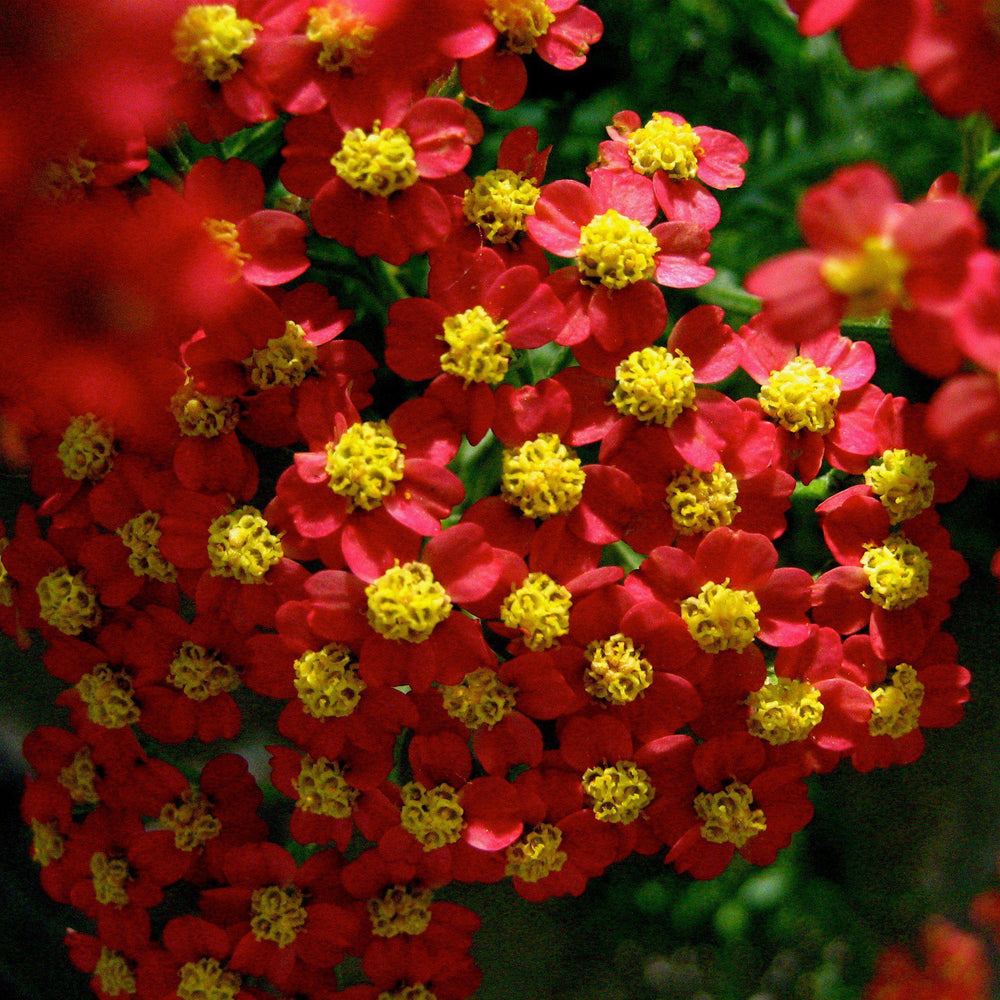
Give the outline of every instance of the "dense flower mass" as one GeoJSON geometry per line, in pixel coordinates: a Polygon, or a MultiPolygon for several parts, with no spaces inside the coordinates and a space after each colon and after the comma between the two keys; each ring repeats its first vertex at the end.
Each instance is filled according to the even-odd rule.
{"type": "MultiPolygon", "coordinates": [[[[736,135],[668,111],[614,113],[583,180],[544,178],[550,151],[532,126],[508,131],[484,173],[466,175],[487,122],[522,99],[531,52],[559,71],[579,67],[604,30],[599,15],[574,0],[245,0],[216,4],[81,5],[71,17],[47,0],[19,64],[31,87],[0,74],[3,95],[54,116],[35,136],[19,110],[5,134],[0,229],[23,252],[0,277],[10,307],[0,345],[25,371],[0,383],[0,456],[22,467],[35,498],[0,535],[0,630],[24,648],[37,641],[62,717],[24,740],[30,776],[20,806],[45,892],[88,922],[66,936],[71,957],[100,998],[251,1000],[277,994],[309,1000],[465,1000],[481,980],[471,954],[479,917],[441,892],[451,883],[509,883],[527,901],[580,894],[613,863],[639,852],[700,880],[718,877],[735,858],[768,865],[813,815],[806,779],[843,763],[863,772],[916,759],[930,730],[959,722],[971,679],[944,627],[968,571],[937,511],[973,476],[1000,476],[1000,256],[988,248],[975,201],[947,177],[911,204],[877,165],[847,166],[805,192],[798,215],[807,247],[763,262],[746,279],[761,308],[726,317],[709,251],[750,152],[736,135]],[[899,355],[929,377],[948,379],[926,406],[882,390],[873,347],[840,331],[841,321],[888,323],[899,355]]],[[[946,111],[979,107],[970,81],[995,48],[994,23],[969,5],[794,0],[804,33],[840,28],[851,56],[868,64],[902,58],[946,111]],[[892,33],[873,35],[886,9],[899,16],[892,33]]]]}

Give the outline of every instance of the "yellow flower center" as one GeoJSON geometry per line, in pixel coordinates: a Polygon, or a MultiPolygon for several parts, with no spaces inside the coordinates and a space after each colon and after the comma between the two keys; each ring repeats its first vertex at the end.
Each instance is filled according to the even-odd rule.
{"type": "Polygon", "coordinates": [[[305,812],[340,819],[349,818],[360,792],[346,781],[341,764],[321,756],[315,759],[307,755],[303,759],[298,777],[293,780],[293,786],[298,798],[295,806],[305,812]]]}
{"type": "Polygon", "coordinates": [[[476,177],[471,188],[466,191],[463,198],[463,211],[469,222],[477,226],[485,239],[494,244],[510,243],[520,233],[525,231],[525,221],[528,216],[534,215],[536,202],[540,194],[540,188],[530,180],[511,170],[499,168],[476,177]]]}
{"type": "Polygon", "coordinates": [[[546,519],[555,515],[568,513],[576,507],[582,496],[585,477],[581,460],[553,433],[543,433],[536,438],[525,442],[516,449],[505,449],[502,458],[502,472],[501,489],[504,500],[520,508],[527,517],[546,519]]]}
{"type": "Polygon", "coordinates": [[[225,692],[231,692],[240,686],[240,679],[235,667],[219,658],[218,654],[192,642],[186,640],[180,646],[169,667],[166,681],[193,700],[200,702],[225,692]]]}
{"type": "Polygon", "coordinates": [[[725,469],[721,463],[716,463],[711,471],[700,470],[689,466],[671,480],[666,489],[666,502],[671,512],[673,524],[680,535],[692,535],[709,531],[719,526],[729,526],[741,509],[737,503],[738,483],[735,477],[725,469]]]}
{"type": "Polygon", "coordinates": [[[581,228],[579,246],[576,257],[576,264],[584,278],[614,290],[619,290],[639,281],[651,279],[655,273],[655,258],[659,251],[658,242],[646,226],[612,209],[608,209],[581,228]]]}
{"type": "Polygon", "coordinates": [[[195,961],[186,963],[178,969],[179,983],[175,992],[180,1000],[234,1000],[242,987],[241,977],[237,973],[223,969],[217,959],[209,957],[203,957],[195,961]]]}
{"type": "Polygon", "coordinates": [[[352,714],[367,686],[358,673],[347,647],[337,643],[331,643],[316,651],[306,651],[294,663],[294,684],[304,711],[316,718],[346,717],[352,714]]]}
{"type": "Polygon", "coordinates": [[[500,614],[501,620],[506,626],[521,630],[526,647],[535,653],[551,647],[569,630],[569,615],[572,604],[572,598],[569,590],[544,573],[536,572],[528,575],[519,587],[514,588],[502,603],[500,614]]]}
{"type": "Polygon", "coordinates": [[[178,19],[173,32],[173,56],[210,82],[221,82],[228,80],[241,68],[240,56],[255,42],[255,31],[262,27],[247,19],[239,17],[235,8],[228,4],[193,5],[178,19]]]}
{"type": "Polygon", "coordinates": [[[157,546],[162,533],[158,526],[160,514],[147,510],[132,518],[115,532],[130,551],[128,558],[128,566],[136,576],[151,578],[160,582],[168,583],[176,581],[176,569],[161,553],[157,546]]]}
{"type": "Polygon", "coordinates": [[[534,50],[538,39],[544,35],[555,19],[555,15],[543,0],[486,0],[486,8],[495,28],[503,37],[509,50],[519,54],[528,54],[534,50]]]}
{"type": "Polygon", "coordinates": [[[96,592],[84,582],[82,573],[72,574],[67,567],[60,567],[43,577],[35,587],[40,603],[40,615],[44,621],[65,634],[76,636],[86,628],[96,627],[101,622],[101,611],[96,592]]]}
{"type": "Polygon", "coordinates": [[[473,382],[482,382],[492,386],[502,382],[508,370],[512,349],[503,334],[508,325],[506,320],[495,321],[482,306],[477,305],[461,313],[444,318],[442,337],[449,349],[440,356],[442,371],[461,377],[467,385],[473,382]]]}
{"type": "Polygon", "coordinates": [[[212,566],[211,574],[229,577],[245,584],[261,583],[267,572],[283,558],[283,550],[279,536],[270,531],[266,520],[256,507],[244,506],[213,520],[209,528],[208,554],[212,566]]]}
{"type": "Polygon", "coordinates": [[[43,823],[35,819],[31,820],[32,839],[31,854],[34,861],[44,867],[61,858],[65,850],[65,839],[58,831],[55,821],[43,823]]]}
{"type": "Polygon", "coordinates": [[[610,766],[603,767],[595,766],[588,769],[582,776],[583,790],[591,800],[594,814],[597,819],[606,822],[628,824],[639,818],[645,808],[652,802],[655,792],[648,774],[631,761],[622,760],[610,766]]]}
{"type": "Polygon", "coordinates": [[[430,924],[433,893],[431,889],[408,891],[405,886],[396,885],[387,889],[380,898],[368,900],[367,908],[372,924],[372,931],[376,936],[391,938],[401,934],[414,935],[422,934],[430,924]]]}
{"type": "Polygon", "coordinates": [[[465,676],[459,684],[441,686],[443,705],[448,714],[461,721],[471,730],[484,725],[490,729],[514,709],[516,702],[516,690],[502,682],[493,671],[486,668],[480,668],[465,676]]]}
{"type": "Polygon", "coordinates": [[[396,990],[384,991],[378,994],[376,1000],[437,1000],[436,995],[432,992],[422,983],[415,983],[396,990]]]}
{"type": "Polygon", "coordinates": [[[705,154],[699,138],[688,123],[679,124],[655,112],[651,120],[628,136],[627,143],[630,161],[636,171],[650,177],[659,171],[666,171],[673,180],[684,180],[696,177],[699,159],[705,154]]]}
{"type": "Polygon", "coordinates": [[[905,449],[892,449],[884,451],[879,462],[872,465],[864,474],[865,481],[889,513],[890,523],[894,525],[917,515],[933,504],[935,487],[930,475],[937,465],[924,456],[915,454],[905,449]]]}
{"type": "Polygon", "coordinates": [[[130,676],[122,670],[115,670],[106,664],[97,664],[92,671],[83,675],[75,686],[85,706],[88,719],[96,725],[111,729],[123,728],[138,721],[141,713],[134,700],[134,690],[130,676]]]}
{"type": "Polygon", "coordinates": [[[239,241],[239,235],[237,225],[229,220],[208,218],[202,220],[202,226],[228,262],[232,265],[234,278],[239,276],[245,264],[252,259],[250,254],[242,250],[239,241]]]}
{"type": "Polygon", "coordinates": [[[697,795],[694,801],[694,810],[702,823],[700,836],[713,843],[731,843],[738,849],[743,847],[750,839],[766,829],[764,810],[752,808],[753,794],[749,787],[737,781],[733,781],[723,790],[713,793],[704,792],[697,795]]]}
{"type": "Polygon", "coordinates": [[[428,639],[436,627],[451,614],[452,604],[445,588],[435,580],[429,566],[418,561],[392,567],[366,588],[369,624],[380,634],[389,640],[419,643],[428,639]]]}
{"type": "Polygon", "coordinates": [[[903,736],[917,728],[925,690],[923,685],[917,678],[916,670],[908,663],[900,663],[895,669],[890,683],[870,691],[873,701],[872,714],[869,721],[869,731],[872,736],[889,736],[895,739],[903,736]]]}
{"type": "Polygon", "coordinates": [[[643,423],[655,423],[670,427],[685,409],[694,406],[696,395],[693,368],[687,356],[680,352],[654,346],[632,352],[616,368],[616,384],[610,400],[622,415],[634,417],[643,423]]]}
{"type": "Polygon", "coordinates": [[[295,687],[304,710],[315,719],[345,718],[357,708],[363,691],[368,686],[360,677],[352,659],[350,650],[336,642],[332,642],[318,650],[308,650],[295,661],[295,687]]]}
{"type": "Polygon", "coordinates": [[[425,852],[459,841],[464,824],[464,812],[458,800],[457,792],[452,786],[443,783],[429,790],[418,782],[409,782],[400,788],[402,800],[401,825],[422,844],[425,852]]]}
{"type": "Polygon", "coordinates": [[[327,458],[325,468],[329,478],[329,486],[333,491],[347,500],[350,512],[356,509],[372,510],[380,506],[385,497],[393,493],[396,485],[404,476],[403,446],[398,443],[389,425],[384,421],[353,424],[347,428],[337,442],[326,444],[327,458]]]}
{"type": "Polygon", "coordinates": [[[506,874],[529,883],[536,883],[553,872],[559,872],[567,860],[568,854],[560,849],[562,834],[560,828],[543,822],[523,835],[506,849],[506,874]]]}
{"type": "Polygon", "coordinates": [[[57,779],[60,785],[68,791],[73,802],[78,805],[95,805],[101,800],[95,786],[97,774],[95,765],[88,747],[83,747],[75,753],[73,761],[60,771],[57,779]]]}
{"type": "Polygon", "coordinates": [[[373,132],[365,133],[361,128],[354,128],[345,135],[341,148],[333,157],[331,162],[338,176],[352,187],[374,196],[385,198],[416,183],[419,178],[414,151],[408,135],[401,129],[381,128],[376,120],[373,132]]]}
{"type": "Polygon", "coordinates": [[[201,793],[188,791],[178,801],[165,803],[159,815],[159,822],[161,827],[173,832],[175,845],[180,851],[191,852],[201,847],[220,833],[222,825],[218,818],[213,815],[209,801],[201,793]]]}
{"type": "Polygon", "coordinates": [[[91,856],[90,867],[96,900],[102,905],[113,905],[119,908],[126,906],[129,900],[125,885],[131,876],[126,858],[109,858],[102,852],[96,852],[91,856]]]}
{"type": "Polygon", "coordinates": [[[684,599],[680,604],[681,615],[687,625],[689,632],[703,651],[714,654],[729,650],[742,651],[752,643],[760,628],[756,615],[761,609],[754,593],[728,587],[728,577],[722,584],[710,581],[703,584],[698,594],[684,599]]]}
{"type": "Polygon", "coordinates": [[[213,438],[231,431],[236,427],[240,417],[239,400],[235,397],[221,397],[205,395],[195,389],[189,376],[175,393],[170,402],[170,409],[177,423],[181,433],[187,436],[197,436],[213,438]]]}
{"type": "Polygon", "coordinates": [[[908,608],[928,594],[931,563],[927,553],[908,540],[901,533],[888,537],[884,545],[876,546],[872,543],[867,543],[861,561],[871,589],[862,594],[878,606],[890,611],[908,608]]]}
{"type": "Polygon", "coordinates": [[[843,257],[829,256],[824,259],[820,268],[822,277],[832,290],[848,297],[848,316],[856,318],[871,317],[904,304],[907,297],[903,280],[909,267],[909,260],[896,249],[886,236],[873,235],[863,239],[861,251],[843,257]]]}
{"type": "Polygon", "coordinates": [[[250,381],[257,389],[265,390],[278,386],[294,387],[300,385],[317,364],[317,348],[305,338],[305,330],[298,324],[288,319],[283,336],[270,339],[265,347],[255,350],[243,363],[250,381]]]}
{"type": "Polygon", "coordinates": [[[101,990],[110,997],[114,997],[124,994],[136,994],[137,986],[136,982],[125,956],[103,946],[94,969],[94,975],[100,985],[101,990]]]}
{"type": "Polygon", "coordinates": [[[594,697],[614,704],[623,705],[631,702],[651,685],[654,674],[652,664],[642,656],[642,647],[636,648],[632,639],[620,633],[616,633],[606,640],[595,640],[588,645],[585,655],[589,665],[585,673],[584,683],[586,691],[594,697]]]}
{"type": "Polygon", "coordinates": [[[306,30],[307,41],[321,45],[317,55],[317,64],[328,73],[351,69],[371,55],[376,29],[340,3],[334,0],[325,6],[308,8],[309,18],[306,30]]]}
{"type": "Polygon", "coordinates": [[[828,366],[819,367],[809,358],[797,356],[779,371],[772,372],[769,380],[759,389],[758,400],[765,413],[793,433],[805,430],[825,434],[832,430],[836,420],[837,404],[839,400],[841,380],[831,374],[828,366]]]}
{"type": "Polygon", "coordinates": [[[79,481],[86,479],[94,481],[102,479],[112,468],[115,451],[113,431],[110,425],[90,413],[72,418],[63,435],[56,452],[62,463],[64,475],[68,478],[79,481]]]}
{"type": "Polygon", "coordinates": [[[749,733],[773,745],[781,745],[806,739],[813,729],[822,720],[824,707],[821,701],[819,692],[810,682],[780,677],[776,677],[767,681],[759,690],[750,694],[747,700],[751,710],[748,722],[749,733]]]}
{"type": "Polygon", "coordinates": [[[82,195],[84,189],[96,180],[97,161],[86,158],[75,153],[60,160],[50,161],[45,165],[36,183],[42,197],[55,201],[70,197],[82,195]]]}
{"type": "Polygon", "coordinates": [[[293,886],[268,885],[254,890],[251,897],[251,930],[258,941],[272,941],[282,949],[292,943],[307,920],[307,912],[303,903],[303,894],[293,886]]]}

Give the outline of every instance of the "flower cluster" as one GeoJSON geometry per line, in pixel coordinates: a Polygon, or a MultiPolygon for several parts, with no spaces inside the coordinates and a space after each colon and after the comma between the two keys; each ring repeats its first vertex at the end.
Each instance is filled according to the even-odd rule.
{"type": "MultiPolygon", "coordinates": [[[[843,316],[892,310],[894,328],[989,364],[990,336],[973,337],[976,277],[994,265],[972,205],[951,191],[907,207],[873,168],[839,176],[806,199],[803,224],[815,249],[764,266],[749,283],[765,300],[762,313],[734,332],[720,307],[703,304],[669,320],[668,295],[709,283],[711,234],[723,211],[713,193],[740,185],[748,151],[735,136],[666,111],[614,115],[586,181],[544,178],[548,153],[530,127],[505,136],[495,168],[473,178],[464,171],[484,131],[469,101],[507,108],[521,99],[526,54],[570,70],[602,32],[598,17],[572,0],[260,2],[207,5],[158,0],[115,43],[116,3],[96,4],[86,25],[99,53],[72,81],[84,95],[39,161],[27,153],[4,169],[36,192],[5,221],[27,252],[2,279],[32,293],[1,335],[31,362],[24,380],[0,388],[3,454],[28,465],[38,502],[0,543],[0,629],[21,643],[40,640],[68,722],[35,730],[23,748],[33,773],[21,804],[46,892],[92,920],[94,933],[69,932],[70,955],[101,997],[255,1000],[273,992],[316,999],[462,1000],[480,983],[470,952],[478,917],[437,895],[446,884],[510,882],[529,901],[583,892],[587,882],[630,853],[653,854],[702,880],[721,874],[735,855],[767,865],[813,815],[805,779],[848,759],[861,772],[918,757],[925,729],[957,723],[970,680],[943,625],[967,570],[935,512],[965,481],[953,454],[934,445],[935,414],[876,388],[873,350],[836,329],[843,316]],[[827,552],[822,566],[792,566],[779,549],[793,492],[828,472],[838,488],[817,508],[827,552]],[[241,754],[270,716],[269,769],[252,773],[241,754]],[[269,824],[260,809],[266,784],[287,802],[283,822],[269,824]],[[343,990],[337,967],[350,956],[366,980],[343,990]],[[729,389],[750,379],[761,391],[740,399],[729,389]],[[407,266],[426,254],[426,284],[407,266]],[[959,285],[965,307],[942,308],[959,285]]],[[[65,59],[52,66],[39,42],[37,93],[65,85],[65,59]]]]}

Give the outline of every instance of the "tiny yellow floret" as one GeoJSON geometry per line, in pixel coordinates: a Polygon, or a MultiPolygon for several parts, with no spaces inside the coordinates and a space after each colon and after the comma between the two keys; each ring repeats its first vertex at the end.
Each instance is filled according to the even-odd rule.
{"type": "Polygon", "coordinates": [[[223,82],[232,78],[241,67],[240,56],[255,43],[257,31],[262,27],[248,19],[239,17],[236,9],[230,4],[192,5],[179,18],[173,30],[173,56],[188,66],[198,75],[211,82],[223,82]]]}
{"type": "Polygon", "coordinates": [[[777,746],[806,739],[815,727],[822,720],[824,707],[820,698],[820,691],[807,681],[778,677],[769,680],[757,691],[751,693],[746,700],[751,710],[748,720],[748,730],[750,734],[777,746]]]}
{"type": "Polygon", "coordinates": [[[653,117],[644,125],[628,135],[627,146],[631,163],[636,171],[650,177],[661,171],[666,171],[672,180],[687,180],[696,176],[699,160],[705,153],[698,136],[687,122],[678,124],[670,118],[655,112],[653,117]]]}
{"type": "Polygon", "coordinates": [[[555,19],[555,15],[544,0],[486,0],[486,9],[497,32],[502,36],[508,50],[515,53],[523,55],[534,51],[539,38],[543,36],[555,19]]]}
{"type": "Polygon", "coordinates": [[[480,668],[465,676],[459,684],[440,686],[443,705],[448,714],[461,721],[471,730],[484,726],[491,728],[498,723],[515,708],[517,690],[499,680],[495,672],[487,668],[480,668]]]}
{"type": "Polygon", "coordinates": [[[306,338],[304,329],[297,323],[287,319],[283,336],[270,339],[264,347],[253,351],[251,355],[242,362],[247,371],[247,376],[254,387],[262,391],[279,386],[294,387],[300,385],[315,367],[317,360],[317,348],[306,338]]]}
{"type": "Polygon", "coordinates": [[[631,761],[623,760],[609,766],[593,766],[582,774],[582,788],[590,799],[595,817],[604,822],[627,824],[636,821],[653,799],[655,791],[648,774],[631,761]]]}
{"type": "Polygon", "coordinates": [[[896,740],[917,728],[925,691],[924,685],[918,680],[915,668],[908,663],[900,663],[895,668],[890,682],[870,691],[873,702],[872,714],[869,721],[869,733],[873,736],[888,736],[896,740]]]}
{"type": "Polygon", "coordinates": [[[401,787],[402,806],[400,820],[402,827],[421,843],[425,852],[459,841],[464,825],[464,812],[455,789],[450,785],[443,783],[429,789],[419,782],[409,782],[401,787]]]}
{"type": "Polygon", "coordinates": [[[612,208],[596,216],[581,228],[579,245],[576,255],[576,265],[584,279],[612,290],[621,290],[639,281],[653,279],[656,268],[656,257],[660,250],[658,241],[646,226],[612,208]]]}
{"type": "Polygon", "coordinates": [[[302,891],[293,886],[268,885],[254,890],[251,896],[251,930],[257,941],[270,941],[283,948],[294,942],[307,919],[302,891]]]}
{"type": "Polygon", "coordinates": [[[826,435],[836,424],[837,406],[841,392],[841,380],[831,374],[828,366],[818,366],[809,358],[797,356],[779,371],[773,371],[769,379],[759,390],[758,399],[764,412],[793,434],[803,430],[826,435]]]}
{"type": "Polygon", "coordinates": [[[562,832],[558,827],[547,823],[542,823],[529,830],[506,849],[506,874],[529,883],[536,883],[553,872],[560,872],[568,858],[566,852],[560,849],[562,832]]]}
{"type": "Polygon", "coordinates": [[[432,889],[410,890],[401,884],[387,888],[381,897],[368,900],[367,909],[372,925],[372,931],[376,936],[390,938],[403,934],[410,935],[420,935],[428,928],[432,917],[431,908],[433,893],[432,889]]]}
{"type": "Polygon", "coordinates": [[[472,383],[484,383],[491,386],[500,385],[507,373],[513,348],[505,339],[504,333],[509,323],[505,320],[494,320],[482,306],[477,305],[459,314],[449,316],[444,319],[442,338],[449,348],[440,356],[442,371],[462,378],[467,386],[472,383]]]}
{"type": "Polygon", "coordinates": [[[714,793],[704,792],[697,795],[694,801],[694,809],[701,822],[701,837],[713,843],[729,843],[740,850],[751,838],[767,829],[763,809],[753,808],[753,792],[747,785],[734,780],[723,789],[714,793]]]}
{"type": "Polygon", "coordinates": [[[631,416],[644,423],[654,423],[669,427],[686,409],[694,407],[696,396],[693,368],[687,356],[678,351],[672,351],[664,347],[652,346],[633,352],[617,365],[615,376],[616,384],[610,401],[623,416],[631,416]]]}
{"type": "Polygon", "coordinates": [[[306,28],[306,39],[320,46],[316,59],[319,66],[327,72],[352,70],[372,55],[376,29],[361,17],[336,0],[332,0],[324,6],[312,7],[308,10],[309,18],[306,28]]]}
{"type": "Polygon", "coordinates": [[[689,597],[680,602],[680,611],[691,635],[704,652],[713,654],[731,650],[741,652],[752,643],[760,628],[756,615],[760,610],[760,605],[753,592],[728,587],[729,578],[720,583],[709,581],[702,585],[698,594],[689,597]]]}
{"type": "Polygon", "coordinates": [[[916,516],[933,505],[935,488],[931,475],[937,464],[928,460],[926,456],[915,454],[905,449],[890,449],[883,452],[880,460],[865,471],[863,478],[888,512],[890,523],[894,525],[916,516]]]}
{"type": "Polygon", "coordinates": [[[401,566],[397,563],[366,588],[368,622],[375,631],[389,640],[419,643],[429,638],[436,627],[450,615],[453,606],[445,588],[434,579],[432,571],[426,564],[418,562],[407,563],[401,566]]]}
{"type": "Polygon", "coordinates": [[[342,718],[351,715],[357,706],[367,686],[358,673],[356,664],[348,647],[338,643],[329,643],[319,650],[303,652],[296,660],[293,667],[295,673],[294,684],[304,712],[315,718],[342,718]]]}
{"type": "Polygon", "coordinates": [[[674,527],[680,535],[691,535],[708,532],[717,527],[730,525],[742,508],[737,504],[738,484],[736,478],[718,461],[710,471],[700,470],[689,466],[671,480],[666,489],[666,503],[671,512],[674,527]]]}
{"type": "Polygon", "coordinates": [[[327,444],[325,469],[329,478],[328,484],[331,490],[348,501],[348,510],[352,513],[355,509],[372,510],[381,506],[384,499],[394,493],[396,483],[403,479],[405,472],[404,446],[397,441],[388,423],[384,421],[355,423],[346,429],[337,442],[327,444]]]}
{"type": "Polygon", "coordinates": [[[594,640],[586,648],[585,657],[589,664],[585,671],[584,682],[586,691],[599,700],[619,705],[627,704],[635,700],[653,682],[654,672],[652,664],[642,656],[642,646],[637,647],[632,639],[621,633],[617,633],[605,640],[594,640]]]}
{"type": "Polygon", "coordinates": [[[284,554],[279,535],[272,533],[265,518],[256,507],[245,505],[215,519],[209,527],[208,553],[211,564],[211,574],[232,578],[243,584],[254,584],[263,583],[267,572],[282,560],[284,554]]]}
{"type": "Polygon", "coordinates": [[[497,168],[475,178],[472,185],[463,195],[463,212],[467,220],[478,227],[483,237],[492,244],[508,244],[525,230],[526,219],[535,214],[535,207],[541,189],[532,181],[509,169],[497,168]]]}
{"type": "Polygon", "coordinates": [[[861,562],[871,589],[861,593],[880,607],[890,611],[908,608],[928,595],[931,564],[928,554],[900,533],[889,536],[882,546],[866,543],[861,562]]]}
{"type": "Polygon", "coordinates": [[[341,148],[330,160],[338,176],[353,188],[376,197],[387,198],[399,191],[407,189],[417,182],[419,177],[413,146],[407,133],[403,129],[380,128],[380,123],[376,121],[372,132],[368,133],[357,127],[346,133],[341,148]]]}
{"type": "Polygon", "coordinates": [[[62,464],[64,476],[79,481],[86,479],[92,481],[100,480],[111,471],[115,454],[113,430],[109,424],[90,413],[72,418],[63,435],[56,452],[62,464]]]}
{"type": "Polygon", "coordinates": [[[507,627],[519,629],[522,633],[525,646],[534,652],[550,648],[556,644],[559,638],[568,632],[572,597],[569,590],[544,573],[536,572],[529,574],[519,586],[515,587],[502,603],[500,614],[501,620],[507,627]]]}
{"type": "Polygon", "coordinates": [[[565,445],[555,433],[542,433],[536,438],[525,442],[516,449],[503,449],[501,491],[505,500],[518,508],[528,517],[544,519],[572,511],[581,500],[586,476],[581,461],[573,450],[565,445]]]}

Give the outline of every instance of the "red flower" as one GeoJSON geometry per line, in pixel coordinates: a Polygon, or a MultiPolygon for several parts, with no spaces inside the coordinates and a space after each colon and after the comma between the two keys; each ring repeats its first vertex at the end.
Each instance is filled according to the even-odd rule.
{"type": "Polygon", "coordinates": [[[780,339],[803,342],[813,339],[845,318],[873,317],[890,310],[894,342],[903,355],[923,356],[922,370],[944,375],[953,365],[947,322],[941,311],[953,298],[965,275],[968,259],[982,244],[982,227],[970,202],[958,197],[932,197],[910,205],[902,204],[892,179],[878,167],[865,164],[839,169],[829,180],[807,191],[797,217],[809,248],[782,255],[756,268],[746,279],[746,288],[765,301],[758,322],[770,328],[780,339]]]}
{"type": "Polygon", "coordinates": [[[799,345],[775,337],[767,327],[760,328],[750,324],[738,331],[743,348],[742,367],[763,387],[757,397],[761,412],[776,422],[777,431],[776,461],[806,484],[817,476],[825,458],[834,468],[860,475],[877,446],[871,429],[875,410],[885,397],[870,381],[875,372],[875,351],[865,341],[851,341],[833,328],[799,345]]]}
{"type": "Polygon", "coordinates": [[[648,811],[650,825],[671,848],[664,860],[698,879],[714,878],[723,872],[736,853],[753,864],[764,865],[773,863],[780,848],[788,844],[792,836],[812,818],[813,810],[805,785],[796,767],[769,767],[763,745],[746,734],[717,738],[699,746],[688,736],[667,736],[639,748],[636,763],[648,773],[659,794],[648,811]]]}
{"type": "Polygon", "coordinates": [[[463,169],[471,154],[471,146],[482,138],[482,128],[476,116],[453,100],[427,97],[406,108],[389,108],[372,120],[356,109],[346,130],[325,115],[294,118],[286,128],[285,163],[280,172],[283,183],[295,194],[313,199],[310,217],[317,232],[355,250],[362,256],[376,255],[397,265],[445,240],[451,225],[450,211],[436,183],[463,169]]]}
{"type": "Polygon", "coordinates": [[[889,512],[864,486],[838,493],[817,507],[827,545],[840,566],[821,575],[814,585],[814,620],[847,635],[868,626],[876,652],[881,656],[908,657],[917,656],[951,610],[949,605],[969,571],[964,559],[951,548],[948,532],[940,526],[936,512],[931,509],[907,521],[900,530],[892,531],[889,512]]]}
{"type": "Polygon", "coordinates": [[[286,527],[292,546],[305,542],[330,567],[350,566],[353,571],[372,578],[384,570],[392,559],[412,560],[418,555],[422,538],[439,534],[442,521],[464,497],[463,484],[445,465],[456,452],[458,433],[437,402],[420,398],[403,403],[384,421],[363,421],[344,395],[341,411],[329,415],[332,433],[323,450],[296,453],[295,460],[279,478],[275,497],[266,512],[286,527]]]}
{"type": "Polygon", "coordinates": [[[304,965],[325,970],[338,964],[357,938],[358,917],[348,905],[340,885],[341,865],[337,851],[321,851],[299,866],[286,850],[270,842],[236,847],[227,854],[224,864],[227,885],[201,892],[201,912],[210,921],[223,927],[235,944],[228,964],[232,969],[254,976],[262,976],[283,991],[304,965]]]}
{"type": "Polygon", "coordinates": [[[312,604],[306,620],[310,628],[325,639],[348,643],[361,642],[360,673],[363,680],[373,686],[409,684],[416,691],[426,690],[433,681],[444,684],[457,683],[472,667],[488,665],[491,659],[478,622],[454,608],[466,600],[478,600],[493,587],[501,569],[495,550],[485,542],[483,530],[472,524],[459,524],[446,529],[425,544],[420,560],[402,564],[383,555],[381,567],[374,566],[368,586],[359,578],[343,571],[322,571],[311,578],[306,588],[312,604]]]}
{"type": "Polygon", "coordinates": [[[531,0],[527,3],[508,0],[486,0],[482,4],[484,18],[473,31],[468,31],[447,46],[449,53],[460,59],[460,77],[463,90],[472,98],[502,110],[510,109],[521,100],[527,84],[527,71],[521,57],[534,51],[546,62],[559,69],[575,69],[583,64],[590,46],[599,40],[603,31],[603,24],[596,13],[577,4],[577,0],[531,0]]]}
{"type": "Polygon", "coordinates": [[[711,686],[719,655],[725,656],[732,683],[744,684],[744,691],[756,690],[765,680],[764,658],[755,640],[779,647],[797,644],[808,636],[811,627],[805,615],[811,605],[812,578],[806,571],[792,567],[777,567],[778,555],[772,543],[763,536],[719,526],[704,537],[692,556],[681,550],[665,546],[655,549],[626,580],[625,588],[635,601],[658,601],[670,615],[681,616],[691,639],[701,648],[702,668],[709,670],[707,685],[711,686]]]}
{"type": "Polygon", "coordinates": [[[742,142],[730,133],[704,126],[692,127],[679,115],[672,112],[656,112],[644,126],[634,111],[623,111],[615,115],[607,131],[612,140],[600,143],[597,168],[633,172],[645,179],[667,219],[693,222],[710,229],[718,223],[721,213],[718,202],[705,188],[705,184],[717,189],[733,188],[742,184],[745,175],[740,165],[748,158],[748,150],[742,142]]]}
{"type": "Polygon", "coordinates": [[[392,303],[386,332],[386,364],[400,375],[414,381],[440,378],[444,384],[437,388],[456,397],[455,406],[462,414],[461,425],[471,443],[479,443],[493,420],[493,389],[505,380],[514,350],[536,348],[550,342],[565,316],[560,302],[531,265],[506,268],[500,254],[484,248],[471,255],[443,250],[433,255],[428,282],[430,298],[406,298],[392,303]]]}
{"type": "Polygon", "coordinates": [[[799,17],[798,29],[803,35],[812,36],[837,28],[845,52],[853,65],[865,69],[880,65],[890,65],[901,61],[907,40],[919,15],[922,6],[919,0],[789,0],[789,6],[799,17]]]}
{"type": "Polygon", "coordinates": [[[924,745],[923,728],[948,728],[961,720],[964,704],[968,701],[970,673],[956,662],[958,650],[954,639],[946,633],[936,632],[918,656],[910,656],[905,663],[896,655],[885,658],[878,655],[870,636],[851,636],[844,642],[844,666],[858,683],[868,687],[873,707],[867,727],[852,750],[851,759],[856,771],[867,772],[874,768],[913,762],[923,753],[924,745]]]}
{"type": "Polygon", "coordinates": [[[653,342],[666,325],[666,309],[655,283],[676,288],[698,287],[711,279],[715,272],[706,265],[710,235],[708,230],[692,222],[668,222],[649,228],[657,212],[653,194],[643,177],[606,170],[594,173],[589,187],[569,179],[545,185],[526,226],[534,242],[557,256],[575,258],[575,265],[555,272],[549,280],[568,310],[567,323],[555,338],[557,343],[573,347],[595,340],[597,349],[613,363],[630,351],[653,342]]]}

